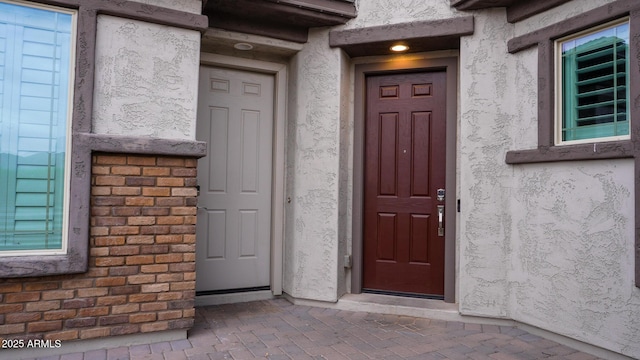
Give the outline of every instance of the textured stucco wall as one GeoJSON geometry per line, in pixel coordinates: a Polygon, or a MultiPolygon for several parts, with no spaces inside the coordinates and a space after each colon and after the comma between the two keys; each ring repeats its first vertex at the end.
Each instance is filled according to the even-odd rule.
{"type": "Polygon", "coordinates": [[[546,26],[552,25],[567,18],[579,15],[584,12],[605,5],[614,1],[615,0],[573,0],[557,7],[550,11],[543,12],[532,17],[519,22],[515,24],[515,35],[518,36],[531,32],[546,26]]]}
{"type": "Polygon", "coordinates": [[[289,84],[289,112],[287,142],[287,194],[292,200],[286,208],[284,291],[294,297],[335,302],[344,277],[338,253],[342,241],[339,236],[339,208],[341,116],[341,84],[342,56],[339,50],[328,48],[328,29],[310,30],[308,44],[290,62],[291,74],[289,84]]]}
{"type": "Polygon", "coordinates": [[[141,136],[149,136],[157,138],[184,139],[191,140],[195,139],[195,124],[197,105],[197,92],[200,38],[200,32],[102,15],[98,19],[93,120],[93,132],[103,134],[141,136]]]}
{"type": "Polygon", "coordinates": [[[512,200],[513,238],[514,255],[511,259],[512,270],[510,280],[512,318],[524,322],[635,357],[640,356],[640,292],[634,285],[633,227],[634,221],[633,160],[626,159],[610,161],[569,162],[553,164],[516,166],[514,173],[515,182],[512,200]]]}
{"type": "MultiPolygon", "coordinates": [[[[533,48],[514,54],[507,53],[507,40],[607,3],[612,0],[576,0],[516,24],[508,24],[504,8],[461,13],[451,9],[449,0],[430,1],[404,0],[373,0],[358,2],[358,17],[341,28],[348,28],[445,18],[471,14],[475,15],[475,34],[461,38],[458,110],[458,196],[461,200],[461,212],[458,216],[457,300],[461,314],[513,319],[640,359],[640,292],[633,284],[634,207],[633,164],[632,160],[566,162],[551,164],[506,165],[504,156],[508,150],[536,148],[537,141],[537,49],[533,48]]],[[[296,297],[333,301],[343,287],[342,256],[350,251],[351,198],[353,119],[352,90],[341,89],[347,72],[353,90],[353,70],[335,49],[328,49],[325,30],[313,30],[305,48],[291,61],[290,102],[288,137],[287,190],[293,201],[287,206],[287,226],[285,254],[285,291],[296,297]]]]}
{"type": "Polygon", "coordinates": [[[460,70],[460,125],[459,129],[460,143],[460,187],[461,211],[459,219],[460,224],[459,283],[458,299],[461,313],[472,315],[509,317],[508,298],[508,259],[511,254],[512,222],[509,206],[510,186],[513,171],[504,163],[504,153],[512,146],[508,131],[515,115],[516,100],[512,95],[516,90],[515,82],[507,80],[515,77],[515,59],[507,55],[506,42],[513,34],[513,27],[506,22],[506,14],[502,8],[477,12],[474,35],[461,39],[460,70]]]}
{"type": "MultiPolygon", "coordinates": [[[[640,290],[634,286],[634,205],[633,160],[625,159],[608,161],[583,161],[513,166],[513,178],[510,202],[512,229],[512,254],[509,265],[510,318],[571,337],[636,358],[640,358],[640,290]]],[[[537,134],[536,101],[525,100],[536,94],[537,49],[531,49],[512,56],[516,59],[517,111],[510,128],[514,149],[535,148],[537,134]]],[[[610,0],[581,0],[570,2],[550,11],[535,16],[516,25],[517,36],[611,2],[610,0]]]]}
{"type": "Polygon", "coordinates": [[[428,1],[420,0],[362,0],[357,3],[358,14],[357,17],[346,24],[345,28],[359,28],[367,26],[384,25],[408,22],[440,19],[468,15],[462,12],[458,12],[454,9],[450,7],[450,0],[432,0],[428,1]]]}

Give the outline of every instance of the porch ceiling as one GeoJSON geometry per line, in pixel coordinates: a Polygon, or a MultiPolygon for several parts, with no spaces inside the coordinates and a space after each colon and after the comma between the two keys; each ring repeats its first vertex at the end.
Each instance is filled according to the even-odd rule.
{"type": "Polygon", "coordinates": [[[343,24],[357,15],[354,2],[342,0],[208,0],[204,7],[203,14],[209,16],[209,27],[271,37],[279,39],[303,43],[307,41],[308,28],[343,24]]]}

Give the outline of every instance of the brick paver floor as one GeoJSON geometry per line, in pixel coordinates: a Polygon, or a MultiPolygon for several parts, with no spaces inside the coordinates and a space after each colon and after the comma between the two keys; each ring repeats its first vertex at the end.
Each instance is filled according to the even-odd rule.
{"type": "Polygon", "coordinates": [[[539,337],[517,328],[504,326],[469,324],[400,316],[347,311],[293,305],[284,299],[197,308],[195,325],[185,340],[131,346],[42,358],[48,360],[159,360],[274,359],[391,359],[474,359],[478,360],[547,359],[588,360],[596,357],[539,337]]]}

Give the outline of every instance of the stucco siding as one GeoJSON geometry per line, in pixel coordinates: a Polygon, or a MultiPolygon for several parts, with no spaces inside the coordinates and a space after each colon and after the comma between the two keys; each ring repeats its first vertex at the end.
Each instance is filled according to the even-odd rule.
{"type": "Polygon", "coordinates": [[[633,160],[626,160],[557,163],[553,164],[516,166],[514,174],[515,184],[512,200],[513,233],[515,256],[511,258],[513,269],[511,278],[513,301],[511,305],[514,319],[630,355],[640,355],[639,333],[640,327],[640,292],[633,284],[634,203],[633,160]]]}
{"type": "Polygon", "coordinates": [[[458,16],[464,16],[469,14],[463,12],[459,12],[452,8],[449,0],[424,1],[422,0],[365,0],[357,2],[358,16],[346,24],[344,28],[357,28],[369,26],[384,25],[426,20],[436,20],[458,16]]]}
{"type": "MultiPolygon", "coordinates": [[[[458,197],[462,201],[458,216],[456,298],[461,314],[512,319],[633,357],[640,357],[640,291],[634,285],[634,160],[582,161],[520,165],[505,164],[506,151],[537,148],[538,142],[538,55],[536,47],[512,54],[507,51],[507,42],[514,37],[533,31],[611,2],[607,0],[573,1],[515,24],[507,23],[505,8],[457,13],[447,1],[374,0],[358,3],[358,16],[342,28],[351,29],[415,21],[432,20],[474,14],[475,34],[461,38],[459,79],[458,156],[458,197]]],[[[322,147],[316,147],[318,132],[311,141],[299,129],[311,129],[299,116],[313,106],[304,100],[313,98],[325,108],[326,78],[332,71],[324,71],[324,76],[313,75],[317,61],[332,69],[342,68],[330,49],[324,49],[313,42],[325,40],[313,36],[307,47],[296,60],[297,91],[296,130],[289,135],[295,137],[296,148],[289,154],[302,161],[290,175],[295,191],[304,190],[307,194],[319,177],[305,167],[321,167],[308,162],[323,153],[323,161],[338,163],[340,159],[324,155],[322,147]]],[[[294,269],[288,272],[290,287],[300,295],[320,299],[318,282],[307,276],[301,278],[295,269],[307,269],[314,261],[292,254],[294,269]]],[[[296,215],[288,241],[302,244],[301,238],[314,216],[312,212],[302,217],[296,215]]],[[[331,191],[325,195],[340,197],[328,209],[352,195],[352,188],[347,193],[331,191]]],[[[308,246],[301,246],[304,256],[310,257],[313,252],[308,246]]],[[[325,198],[299,210],[326,203],[325,198]]],[[[315,215],[323,218],[324,211],[314,210],[315,215]]],[[[322,168],[333,169],[332,164],[324,163],[322,168]]],[[[331,118],[322,119],[328,127],[331,118]]],[[[340,146],[346,146],[344,137],[340,146]]]]}
{"type": "Polygon", "coordinates": [[[614,1],[615,0],[574,0],[561,5],[549,11],[547,11],[531,17],[515,24],[516,30],[515,36],[519,36],[553,24],[571,17],[576,16],[586,11],[591,10],[597,7],[605,5],[614,1]]]}
{"type": "MultiPolygon", "coordinates": [[[[538,145],[538,51],[535,47],[512,54],[507,51],[508,40],[611,2],[613,0],[575,0],[515,24],[507,23],[505,8],[466,12],[451,9],[449,1],[373,0],[359,2],[357,18],[339,28],[346,29],[474,15],[475,30],[473,35],[462,37],[460,45],[457,132],[457,198],[462,201],[457,220],[457,245],[456,301],[462,314],[512,319],[633,357],[640,358],[640,290],[634,286],[634,167],[632,159],[579,161],[518,165],[505,164],[505,155],[510,150],[535,149],[538,145]]],[[[350,284],[344,280],[343,257],[351,252],[352,197],[353,160],[354,64],[372,61],[397,61],[403,56],[354,59],[350,64],[344,54],[327,46],[327,29],[310,30],[309,41],[290,63],[288,138],[287,143],[287,193],[292,202],[287,205],[284,290],[294,297],[334,302],[350,284]]]]}
{"type": "Polygon", "coordinates": [[[504,155],[511,145],[508,131],[515,115],[515,100],[512,96],[517,88],[510,79],[514,78],[516,65],[515,58],[506,56],[506,42],[513,33],[513,27],[506,22],[506,15],[503,9],[483,11],[477,14],[474,35],[461,39],[460,72],[460,186],[461,211],[460,218],[459,291],[458,298],[461,313],[471,315],[507,317],[511,314],[508,305],[508,260],[512,253],[512,222],[509,204],[511,169],[504,162],[504,155]]]}
{"type": "MultiPolygon", "coordinates": [[[[579,161],[520,165],[514,165],[509,205],[512,227],[512,254],[509,258],[509,268],[510,318],[636,358],[640,357],[640,290],[634,286],[634,225],[635,218],[634,165],[632,159],[579,161]]],[[[511,149],[531,149],[537,147],[537,68],[538,52],[535,47],[509,56],[516,59],[515,91],[517,113],[509,127],[512,142],[511,149]]],[[[567,3],[553,10],[542,13],[515,25],[515,35],[522,35],[611,2],[610,0],[582,0],[567,3]]]]}
{"type": "Polygon", "coordinates": [[[286,230],[284,291],[295,297],[336,302],[338,294],[338,278],[343,278],[337,273],[345,270],[338,267],[339,229],[339,209],[341,105],[341,56],[339,50],[328,48],[328,29],[309,31],[309,43],[292,59],[291,66],[293,75],[290,80],[289,93],[290,108],[288,130],[287,192],[291,200],[286,209],[286,230]]]}
{"type": "Polygon", "coordinates": [[[148,136],[158,138],[195,140],[195,125],[197,105],[197,91],[198,73],[200,38],[199,32],[102,15],[98,18],[98,26],[96,44],[96,69],[93,120],[93,132],[101,134],[139,136],[148,136]]]}

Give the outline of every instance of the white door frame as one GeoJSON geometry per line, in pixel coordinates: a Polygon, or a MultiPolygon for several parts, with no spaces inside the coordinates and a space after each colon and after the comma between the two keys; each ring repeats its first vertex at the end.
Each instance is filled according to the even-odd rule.
{"type": "Polygon", "coordinates": [[[271,271],[270,278],[271,291],[274,296],[282,295],[283,279],[283,253],[284,235],[285,171],[285,139],[287,75],[287,68],[285,64],[275,63],[208,53],[200,53],[200,65],[229,68],[271,74],[275,76],[274,103],[272,186],[272,193],[271,204],[272,208],[271,229],[271,271]]]}

